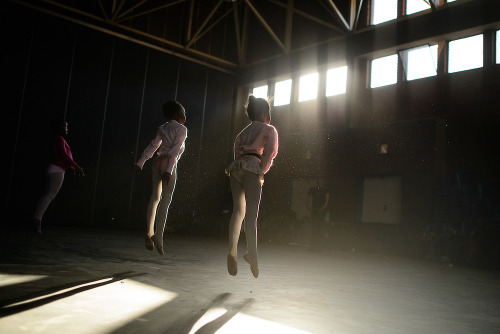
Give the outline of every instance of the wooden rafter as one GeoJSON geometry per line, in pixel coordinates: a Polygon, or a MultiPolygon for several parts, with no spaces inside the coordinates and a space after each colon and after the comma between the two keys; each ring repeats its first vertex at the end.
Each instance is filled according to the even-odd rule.
{"type": "Polygon", "coordinates": [[[291,51],[292,38],[293,18],[294,1],[292,0],[288,0],[287,3],[286,27],[285,32],[285,44],[286,52],[288,55],[291,51]]]}
{"type": "Polygon", "coordinates": [[[241,37],[239,17],[237,5],[236,7],[236,3],[233,7],[234,19],[235,27],[236,45],[237,43],[238,60],[240,65],[243,64],[244,59],[243,55],[243,51],[241,37]]]}
{"type": "MultiPolygon", "coordinates": [[[[65,5],[55,1],[47,0],[42,0],[43,2],[63,9],[74,13],[80,15],[84,16],[100,21],[104,21],[103,17],[98,16],[82,11],[70,6],[65,5]]],[[[19,1],[19,3],[23,4],[24,2],[23,1],[19,1]]]]}
{"type": "Polygon", "coordinates": [[[194,37],[189,41],[193,43],[194,43],[198,40],[209,31],[216,25],[221,21],[229,14],[233,11],[233,9],[229,9],[212,23],[212,24],[202,31],[200,32],[194,37]]]}
{"type": "Polygon", "coordinates": [[[357,9],[357,13],[356,15],[354,24],[352,28],[352,31],[355,31],[360,18],[361,10],[361,9],[363,5],[363,1],[365,0],[359,0],[359,4],[357,9]]]}
{"type": "Polygon", "coordinates": [[[282,50],[286,52],[286,49],[284,44],[283,43],[269,25],[266,21],[252,4],[250,0],[245,0],[245,2],[250,9],[254,14],[270,35],[281,48],[282,50]]]}
{"type": "MultiPolygon", "coordinates": [[[[322,20],[319,18],[313,15],[307,13],[303,11],[296,8],[293,8],[293,13],[303,17],[309,20],[324,26],[330,29],[340,32],[346,32],[337,26],[329,22],[322,20]]],[[[283,8],[287,8],[287,5],[279,1],[275,0],[268,0],[269,2],[274,4],[283,8]]]]}
{"type": "Polygon", "coordinates": [[[188,0],[179,0],[150,9],[133,15],[126,17],[122,17],[124,16],[147,1],[148,0],[142,0],[141,2],[135,5],[123,13],[118,16],[118,21],[116,22],[121,22],[127,20],[133,19],[134,18],[152,13],[156,11],[164,9],[187,1],[188,0]]]}
{"type": "MultiPolygon", "coordinates": [[[[101,0],[98,0],[98,3],[102,13],[106,21],[109,21],[109,18],[105,9],[103,5],[101,0]]],[[[113,13],[114,11],[115,7],[114,9],[113,7],[113,13]]]]}
{"type": "Polygon", "coordinates": [[[148,0],[143,0],[137,3],[136,4],[125,11],[119,14],[116,18],[117,19],[119,19],[126,15],[132,11],[139,7],[147,1],[148,0]]]}
{"type": "Polygon", "coordinates": [[[223,0],[219,0],[212,10],[198,29],[192,38],[188,42],[185,47],[188,48],[193,44],[194,44],[198,37],[198,36],[204,28],[212,18],[221,4],[222,4],[223,0]]]}
{"type": "Polygon", "coordinates": [[[189,15],[187,31],[186,38],[186,40],[190,40],[191,39],[192,27],[193,18],[194,8],[194,0],[191,0],[190,3],[189,15]]]}
{"type": "Polygon", "coordinates": [[[337,16],[343,24],[346,29],[349,30],[350,30],[350,26],[348,22],[347,22],[342,14],[336,5],[333,0],[327,0],[327,2],[337,15],[337,16]]]}
{"type": "Polygon", "coordinates": [[[121,1],[118,7],[111,18],[110,21],[112,21],[112,22],[116,20],[117,16],[120,14],[121,10],[124,5],[126,0],[121,0],[121,1]]]}

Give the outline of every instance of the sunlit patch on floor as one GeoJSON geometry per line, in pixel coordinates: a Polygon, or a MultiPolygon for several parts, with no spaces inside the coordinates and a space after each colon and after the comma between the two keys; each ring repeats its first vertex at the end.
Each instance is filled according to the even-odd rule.
{"type": "MultiPolygon", "coordinates": [[[[286,326],[278,323],[242,313],[237,313],[226,323],[213,334],[232,334],[236,333],[241,334],[253,334],[257,333],[262,334],[274,334],[278,333],[295,334],[312,334],[309,332],[286,326]]],[[[205,313],[194,325],[189,334],[196,334],[200,328],[218,319],[228,312],[225,308],[212,308],[205,313]]]]}
{"type": "MultiPolygon", "coordinates": [[[[168,302],[175,298],[177,294],[169,291],[154,287],[129,279],[125,279],[93,288],[53,301],[42,306],[33,308],[26,311],[17,313],[0,319],[0,327],[4,333],[26,332],[31,333],[68,333],[91,334],[108,333],[168,302]]],[[[56,296],[72,290],[101,283],[105,283],[113,278],[109,278],[80,285],[36,298],[38,300],[56,296]]],[[[30,300],[17,303],[22,305],[34,301],[30,300]]],[[[14,307],[13,304],[6,307],[14,307]]]]}
{"type": "Polygon", "coordinates": [[[20,275],[6,274],[0,273],[0,287],[24,283],[42,279],[48,276],[43,275],[20,275]]]}

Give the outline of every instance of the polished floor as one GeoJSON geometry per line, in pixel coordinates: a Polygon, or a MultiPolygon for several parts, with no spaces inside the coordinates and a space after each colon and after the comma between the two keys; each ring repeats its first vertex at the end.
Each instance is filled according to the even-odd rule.
{"type": "Polygon", "coordinates": [[[226,268],[226,242],[220,239],[167,235],[164,256],[144,248],[143,236],[137,232],[53,227],[40,236],[22,231],[3,233],[0,239],[0,333],[93,333],[260,333],[340,333],[344,334],[391,333],[500,333],[500,272],[488,271],[378,255],[335,251],[311,252],[301,247],[260,243],[260,277],[255,280],[242,257],[245,247],[240,243],[238,276],[228,276],[226,268]]]}

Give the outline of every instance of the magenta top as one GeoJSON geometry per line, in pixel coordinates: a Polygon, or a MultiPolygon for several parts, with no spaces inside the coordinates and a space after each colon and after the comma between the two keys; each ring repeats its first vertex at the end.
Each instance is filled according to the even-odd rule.
{"type": "Polygon", "coordinates": [[[65,170],[68,169],[74,169],[78,167],[78,165],[73,159],[71,151],[69,146],[66,141],[62,136],[57,135],[53,137],[51,149],[52,149],[53,159],[52,163],[57,166],[65,170]]]}

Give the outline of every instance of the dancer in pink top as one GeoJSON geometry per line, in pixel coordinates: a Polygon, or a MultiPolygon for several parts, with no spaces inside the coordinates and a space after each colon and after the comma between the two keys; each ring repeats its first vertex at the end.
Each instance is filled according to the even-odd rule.
{"type": "Polygon", "coordinates": [[[64,180],[64,175],[67,170],[80,176],[84,176],[84,171],[73,159],[72,153],[69,146],[64,138],[68,133],[68,123],[64,120],[56,120],[52,125],[54,134],[52,138],[51,146],[52,158],[52,162],[47,168],[47,183],[45,191],[39,201],[33,217],[33,224],[36,232],[40,234],[42,233],[41,224],[43,216],[46,210],[59,191],[64,180]]]}
{"type": "Polygon", "coordinates": [[[187,128],[183,125],[186,120],[186,115],[184,107],[178,101],[169,101],[163,105],[163,113],[168,122],[160,126],[155,137],[144,151],[140,159],[131,168],[131,173],[136,174],[141,171],[145,162],[152,157],[157,150],[157,155],[152,164],[153,171],[152,176],[152,192],[146,214],[147,226],[145,240],[145,245],[148,250],[153,250],[155,245],[159,254],[164,255],[163,242],[163,236],[166,223],[167,215],[175,187],[177,176],[177,163],[185,149],[185,140],[187,137],[187,128]]]}
{"type": "Polygon", "coordinates": [[[233,200],[233,211],[229,226],[229,250],[227,258],[227,264],[229,275],[237,275],[237,246],[243,219],[245,222],[245,232],[248,252],[243,257],[250,265],[252,273],[256,279],[259,274],[257,246],[257,220],[264,176],[269,170],[278,151],[278,132],[270,123],[271,117],[269,103],[264,99],[250,96],[247,106],[247,115],[252,122],[239,133],[234,144],[234,160],[226,169],[225,173],[229,175],[233,200]]]}

